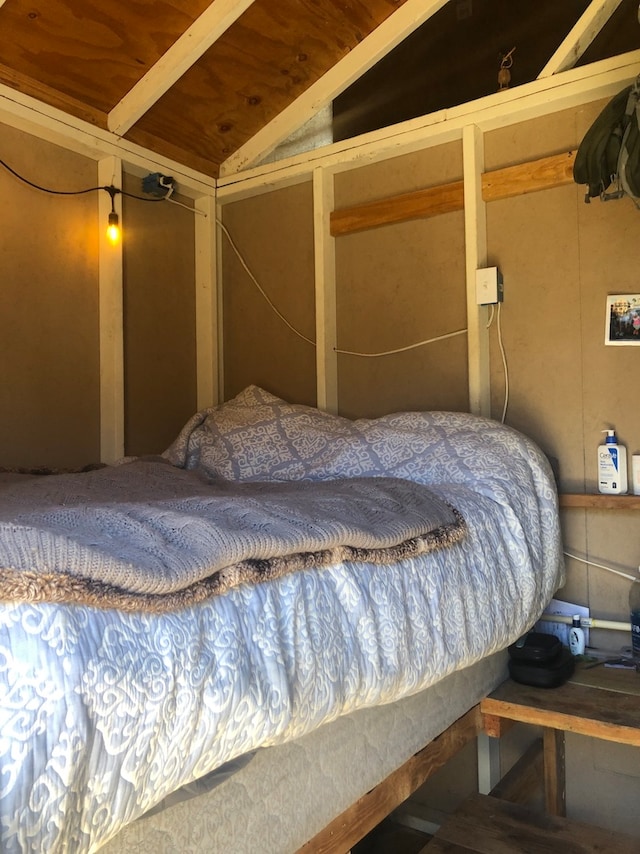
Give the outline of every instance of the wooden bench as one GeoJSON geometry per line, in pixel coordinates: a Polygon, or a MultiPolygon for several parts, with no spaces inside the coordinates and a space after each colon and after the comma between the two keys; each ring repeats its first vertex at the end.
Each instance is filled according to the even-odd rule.
{"type": "Polygon", "coordinates": [[[545,805],[548,813],[561,816],[566,814],[564,746],[564,732],[569,732],[640,747],[640,676],[637,672],[605,668],[601,664],[596,667],[578,667],[572,680],[557,688],[549,689],[529,687],[508,679],[480,704],[484,730],[487,735],[499,738],[515,721],[543,727],[545,805]]]}

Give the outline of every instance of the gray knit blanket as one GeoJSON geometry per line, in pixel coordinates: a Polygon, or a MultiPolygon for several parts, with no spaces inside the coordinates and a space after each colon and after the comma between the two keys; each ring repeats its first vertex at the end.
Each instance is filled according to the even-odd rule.
{"type": "Polygon", "coordinates": [[[136,461],[85,473],[14,479],[0,487],[0,599],[7,601],[76,603],[132,611],[144,610],[160,613],[194,604],[242,583],[266,581],[300,569],[328,566],[343,561],[393,563],[457,542],[466,532],[461,514],[422,485],[396,478],[351,478],[320,482],[309,481],[240,483],[208,479],[199,472],[181,470],[164,461],[136,461]]]}

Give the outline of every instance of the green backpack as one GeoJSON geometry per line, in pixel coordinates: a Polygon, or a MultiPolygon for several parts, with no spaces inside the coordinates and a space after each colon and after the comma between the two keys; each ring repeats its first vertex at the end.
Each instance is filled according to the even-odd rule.
{"type": "Polygon", "coordinates": [[[634,83],[620,92],[606,105],[587,132],[579,146],[574,163],[573,174],[575,183],[588,185],[584,201],[589,203],[592,197],[598,197],[603,201],[630,196],[640,208],[640,75],[634,83]]]}

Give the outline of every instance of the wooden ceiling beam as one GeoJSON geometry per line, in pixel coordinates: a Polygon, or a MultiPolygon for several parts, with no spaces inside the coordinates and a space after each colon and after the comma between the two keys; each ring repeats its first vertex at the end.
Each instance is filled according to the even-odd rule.
{"type": "Polygon", "coordinates": [[[252,165],[265,156],[326,105],[446,4],[448,0],[406,0],[402,6],[394,12],[369,35],[338,62],[328,72],[221,164],[220,175],[235,174],[252,165]]]}
{"type": "Polygon", "coordinates": [[[544,78],[574,67],[578,61],[622,2],[622,0],[593,0],[590,4],[540,73],[538,79],[544,78]]]}
{"type": "Polygon", "coordinates": [[[255,0],[216,0],[208,7],[108,114],[108,127],[110,131],[120,136],[126,133],[229,28],[255,0]]]}

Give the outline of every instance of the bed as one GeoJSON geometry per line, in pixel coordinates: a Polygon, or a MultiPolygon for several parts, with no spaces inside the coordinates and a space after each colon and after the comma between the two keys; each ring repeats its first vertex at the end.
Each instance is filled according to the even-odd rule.
{"type": "Polygon", "coordinates": [[[532,626],[564,578],[555,484],[547,459],[528,438],[496,422],[463,413],[401,413],[356,422],[283,400],[252,386],[232,400],[193,416],[161,458],[132,459],[87,473],[0,478],[0,836],[2,852],[133,852],[246,851],[293,852],[476,705],[504,676],[504,648],[532,626]]]}

